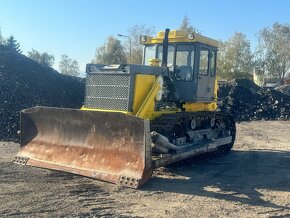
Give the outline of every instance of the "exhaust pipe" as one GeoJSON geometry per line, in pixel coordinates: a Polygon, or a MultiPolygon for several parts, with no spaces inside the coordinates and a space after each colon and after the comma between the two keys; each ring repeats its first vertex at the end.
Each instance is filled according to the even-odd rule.
{"type": "Polygon", "coordinates": [[[168,29],[165,29],[164,37],[163,42],[163,51],[162,60],[162,64],[161,66],[165,68],[167,68],[168,51],[168,37],[170,30],[171,29],[166,28],[168,29]]]}

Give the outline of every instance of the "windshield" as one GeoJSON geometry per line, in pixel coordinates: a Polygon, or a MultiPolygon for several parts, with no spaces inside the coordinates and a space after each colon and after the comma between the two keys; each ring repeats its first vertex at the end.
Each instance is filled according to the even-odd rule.
{"type": "Polygon", "coordinates": [[[144,61],[144,65],[150,65],[149,60],[150,59],[155,58],[156,50],[156,45],[149,45],[151,46],[146,46],[145,48],[144,61]]]}
{"type": "MultiPolygon", "coordinates": [[[[167,66],[168,67],[170,68],[173,67],[174,59],[174,47],[173,45],[169,45],[168,48],[167,66]]],[[[163,46],[158,46],[157,54],[157,58],[161,60],[161,64],[162,63],[163,51],[163,46]]]]}
{"type": "Polygon", "coordinates": [[[175,76],[176,80],[189,81],[191,81],[193,78],[194,63],[195,55],[195,49],[194,45],[178,45],[177,48],[176,57],[176,61],[175,76]]]}
{"type": "MultiPolygon", "coordinates": [[[[144,61],[144,65],[150,65],[149,60],[149,59],[156,58],[160,60],[159,65],[160,67],[162,62],[163,46],[161,45],[149,45],[151,46],[146,46],[145,48],[144,61]],[[157,53],[156,51],[157,48],[157,53]]],[[[169,67],[169,68],[173,67],[174,59],[174,47],[173,45],[169,45],[168,48],[168,52],[167,67],[169,67]]]]}

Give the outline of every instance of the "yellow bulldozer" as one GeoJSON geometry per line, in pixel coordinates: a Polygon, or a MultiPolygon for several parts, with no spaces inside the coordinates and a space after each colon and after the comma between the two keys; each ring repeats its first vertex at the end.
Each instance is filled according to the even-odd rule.
{"type": "Polygon", "coordinates": [[[140,37],[140,42],[144,45],[143,64],[139,65],[128,64],[112,65],[86,64],[86,85],[84,105],[80,110],[59,108],[43,107],[38,106],[21,111],[21,136],[20,151],[12,162],[21,164],[69,172],[133,188],[137,188],[146,182],[151,176],[154,169],[168,164],[195,157],[208,157],[227,153],[233,146],[236,131],[233,117],[218,110],[217,103],[217,90],[216,69],[218,41],[193,33],[188,34],[182,31],[171,31],[167,29],[158,33],[156,37],[144,36],[140,37]]]}

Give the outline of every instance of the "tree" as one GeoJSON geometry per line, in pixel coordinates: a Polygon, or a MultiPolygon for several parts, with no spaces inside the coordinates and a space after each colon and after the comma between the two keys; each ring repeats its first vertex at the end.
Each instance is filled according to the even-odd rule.
{"type": "Polygon", "coordinates": [[[196,33],[200,34],[201,32],[201,31],[194,27],[190,24],[190,20],[188,16],[184,16],[184,17],[181,24],[178,29],[178,30],[185,31],[187,33],[196,33]]]}
{"type": "Polygon", "coordinates": [[[52,67],[54,63],[54,59],[55,60],[53,55],[49,55],[49,54],[45,52],[41,53],[33,49],[31,49],[33,50],[28,52],[28,57],[45,66],[47,66],[52,67]]]}
{"type": "Polygon", "coordinates": [[[255,57],[255,61],[256,67],[264,69],[266,73],[270,76],[280,78],[282,81],[288,73],[290,73],[290,24],[285,24],[273,23],[272,27],[268,27],[261,30],[258,34],[258,38],[259,42],[256,50],[255,57]]]}
{"type": "Polygon", "coordinates": [[[23,53],[22,52],[20,49],[20,45],[14,37],[12,34],[6,41],[5,45],[8,50],[19,53],[23,53]]]}
{"type": "Polygon", "coordinates": [[[4,38],[2,36],[1,27],[0,30],[0,45],[3,45],[4,43],[4,38]]]}
{"type": "Polygon", "coordinates": [[[251,75],[253,66],[252,61],[252,56],[250,46],[250,41],[247,39],[245,34],[239,32],[235,32],[233,36],[226,41],[220,41],[218,60],[217,68],[219,76],[225,79],[229,79],[239,77],[243,77],[247,78],[251,75]]]}
{"type": "Polygon", "coordinates": [[[77,61],[70,58],[66,55],[61,55],[61,61],[59,63],[59,67],[62,74],[73,76],[78,76],[80,73],[79,65],[77,61]]]}
{"type": "Polygon", "coordinates": [[[126,55],[123,47],[121,44],[120,40],[117,39],[112,36],[110,36],[104,44],[104,45],[96,49],[95,59],[93,61],[94,63],[105,64],[117,64],[126,63],[126,55]]]}
{"type": "Polygon", "coordinates": [[[153,35],[155,32],[155,28],[152,26],[148,26],[144,24],[136,24],[134,25],[128,29],[127,34],[126,34],[129,38],[126,39],[125,47],[126,51],[126,55],[127,59],[132,64],[142,64],[143,50],[143,46],[144,45],[140,44],[140,36],[145,35],[153,35]],[[131,55],[130,54],[130,49],[131,51],[131,55]],[[131,57],[131,61],[130,58],[130,56],[131,57]],[[130,48],[131,45],[131,50],[130,48]]]}
{"type": "Polygon", "coordinates": [[[5,45],[5,41],[3,37],[2,38],[1,27],[0,30],[0,51],[3,50],[1,51],[6,50],[7,50],[5,45]]]}

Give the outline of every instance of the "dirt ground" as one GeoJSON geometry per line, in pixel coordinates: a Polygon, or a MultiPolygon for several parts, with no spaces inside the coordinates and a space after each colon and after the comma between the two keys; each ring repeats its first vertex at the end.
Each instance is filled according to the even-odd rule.
{"type": "Polygon", "coordinates": [[[228,155],[212,160],[180,166],[174,166],[156,170],[152,179],[139,190],[126,188],[67,173],[22,166],[10,163],[12,159],[17,152],[19,145],[14,143],[0,142],[0,217],[8,216],[53,217],[79,216],[132,217],[290,217],[290,122],[276,121],[272,122],[260,121],[258,122],[245,122],[237,125],[237,138],[233,149],[228,155]]]}

